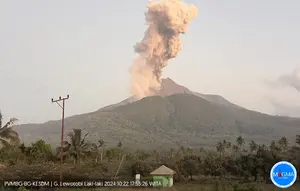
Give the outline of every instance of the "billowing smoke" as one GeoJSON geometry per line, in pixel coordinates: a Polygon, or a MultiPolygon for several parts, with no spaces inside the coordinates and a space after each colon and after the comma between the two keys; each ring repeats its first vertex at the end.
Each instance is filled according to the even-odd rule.
{"type": "Polygon", "coordinates": [[[163,0],[155,1],[153,0],[148,2],[148,10],[145,15],[148,28],[145,33],[143,40],[135,45],[135,52],[139,54],[130,69],[131,77],[131,88],[132,94],[139,98],[152,95],[153,91],[160,88],[162,69],[168,64],[168,60],[177,56],[181,48],[181,41],[179,37],[180,34],[184,34],[187,30],[188,25],[198,14],[198,9],[193,5],[189,5],[177,0],[163,0]]]}
{"type": "Polygon", "coordinates": [[[286,85],[290,86],[294,88],[299,92],[300,92],[300,67],[299,69],[295,69],[292,74],[288,75],[281,76],[279,80],[285,85],[286,85]]]}

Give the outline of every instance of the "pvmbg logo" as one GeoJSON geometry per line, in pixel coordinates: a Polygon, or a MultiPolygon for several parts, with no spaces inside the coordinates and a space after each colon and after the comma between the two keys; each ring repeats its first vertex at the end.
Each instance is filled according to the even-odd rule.
{"type": "Polygon", "coordinates": [[[272,167],[272,168],[270,172],[270,177],[274,185],[280,188],[287,188],[292,186],[295,182],[297,178],[297,172],[295,167],[290,163],[286,161],[282,161],[277,163],[272,167]]]}

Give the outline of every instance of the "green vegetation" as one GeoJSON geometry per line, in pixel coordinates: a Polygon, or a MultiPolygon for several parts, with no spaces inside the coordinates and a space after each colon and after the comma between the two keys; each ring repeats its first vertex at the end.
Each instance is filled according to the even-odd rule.
{"type": "MultiPolygon", "coordinates": [[[[262,144],[258,144],[254,141],[247,141],[241,136],[237,137],[236,141],[232,142],[225,140],[218,142],[214,150],[186,148],[182,146],[178,148],[163,150],[164,149],[149,151],[143,150],[127,151],[121,141],[115,143],[115,147],[106,148],[104,142],[101,138],[96,144],[85,140],[89,135],[82,136],[81,129],[74,129],[72,133],[68,134],[68,139],[65,143],[63,148],[64,164],[62,168],[64,180],[113,179],[132,179],[136,173],[140,173],[143,179],[149,179],[149,173],[161,165],[165,165],[176,171],[174,178],[175,182],[175,187],[176,191],[211,190],[276,190],[275,186],[270,183],[269,174],[271,167],[277,162],[281,160],[286,160],[292,162],[300,170],[300,149],[299,136],[297,136],[297,145],[291,145],[285,137],[270,142],[269,146],[262,144]]],[[[14,144],[4,144],[0,151],[1,153],[1,162],[9,167],[0,169],[0,176],[1,180],[14,179],[25,179],[29,180],[36,179],[59,180],[60,166],[60,147],[55,154],[49,145],[43,140],[39,140],[29,146],[14,144]]],[[[125,189],[111,189],[114,190],[127,190],[125,189]]],[[[294,188],[299,189],[295,184],[294,188]]]]}
{"type": "Polygon", "coordinates": [[[19,119],[13,118],[11,118],[3,127],[3,116],[1,112],[0,113],[0,143],[4,146],[8,146],[12,144],[19,144],[19,137],[17,132],[13,130],[12,129],[12,125],[19,119]]]}

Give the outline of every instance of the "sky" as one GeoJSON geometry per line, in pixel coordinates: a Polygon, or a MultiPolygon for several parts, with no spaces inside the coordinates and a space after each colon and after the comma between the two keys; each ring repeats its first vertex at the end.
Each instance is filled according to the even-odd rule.
{"type": "MultiPolygon", "coordinates": [[[[55,104],[51,103],[51,99],[70,94],[70,99],[66,101],[66,116],[95,111],[104,106],[118,102],[130,96],[130,76],[128,70],[135,56],[133,45],[142,39],[146,28],[144,14],[146,10],[147,0],[132,0],[128,1],[116,0],[91,0],[87,1],[77,0],[49,1],[31,0],[24,1],[18,0],[2,1],[0,3],[0,79],[1,83],[0,100],[0,108],[6,121],[11,117],[18,117],[21,123],[39,123],[61,118],[61,109],[55,104]]],[[[282,76],[290,74],[300,66],[300,36],[300,1],[296,0],[249,0],[245,1],[235,0],[226,1],[220,0],[189,0],[185,2],[196,4],[199,10],[199,15],[191,24],[187,33],[181,36],[183,47],[177,58],[172,59],[164,70],[163,76],[168,77],[194,91],[205,93],[219,94],[230,101],[246,108],[270,114],[300,116],[299,92],[289,86],[270,85],[282,76]]]]}

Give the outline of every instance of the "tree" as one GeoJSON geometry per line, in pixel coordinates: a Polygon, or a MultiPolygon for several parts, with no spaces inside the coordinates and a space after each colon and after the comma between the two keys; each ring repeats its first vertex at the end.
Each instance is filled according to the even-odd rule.
{"type": "Polygon", "coordinates": [[[281,150],[281,149],[277,143],[275,143],[277,142],[273,140],[273,142],[272,140],[269,147],[271,151],[276,152],[280,152],[281,150]]]}
{"type": "Polygon", "coordinates": [[[20,151],[23,153],[25,153],[26,149],[26,147],[24,143],[22,143],[19,147],[20,151]]]}
{"type": "MultiPolygon", "coordinates": [[[[153,156],[155,157],[155,161],[158,162],[160,162],[161,158],[160,152],[156,150],[153,151],[153,156]]],[[[179,151],[175,153],[175,157],[178,159],[181,159],[182,158],[181,153],[180,151],[179,151]]]]}
{"type": "Polygon", "coordinates": [[[95,162],[98,163],[99,152],[100,154],[100,161],[104,160],[103,159],[104,146],[105,142],[101,139],[99,141],[98,139],[98,144],[94,144],[96,143],[91,144],[91,149],[92,147],[93,152],[96,156],[95,158],[95,162]]]}
{"type": "Polygon", "coordinates": [[[103,139],[99,139],[98,142],[98,147],[101,149],[100,154],[100,160],[102,161],[103,160],[103,156],[105,143],[103,139]]]}
{"type": "Polygon", "coordinates": [[[227,149],[231,148],[231,143],[225,140],[218,142],[216,148],[219,153],[220,151],[220,154],[224,154],[224,153],[226,150],[227,149]]]}
{"type": "Polygon", "coordinates": [[[236,141],[236,142],[239,148],[240,146],[240,148],[244,145],[245,141],[244,138],[241,136],[239,136],[236,141]]]}
{"type": "Polygon", "coordinates": [[[105,154],[106,156],[109,160],[113,160],[115,159],[120,160],[122,155],[123,154],[121,149],[117,147],[118,148],[115,148],[107,149],[105,154]]]}
{"type": "Polygon", "coordinates": [[[171,161],[174,157],[175,155],[175,150],[172,148],[171,148],[168,153],[168,156],[171,161]]]}
{"type": "Polygon", "coordinates": [[[12,118],[3,126],[2,127],[3,121],[3,116],[1,112],[0,113],[0,140],[1,144],[5,147],[19,145],[20,143],[19,136],[17,132],[12,129],[12,126],[19,120],[16,118],[12,118]]]}
{"type": "Polygon", "coordinates": [[[300,135],[296,135],[296,144],[300,146],[300,135]]]}
{"type": "Polygon", "coordinates": [[[287,149],[289,145],[288,141],[286,137],[281,137],[280,141],[279,139],[277,143],[279,144],[278,145],[281,149],[282,150],[286,150],[287,149]]]}
{"type": "Polygon", "coordinates": [[[232,148],[233,151],[234,153],[236,157],[239,151],[239,147],[237,145],[233,145],[232,148]]]}
{"type": "Polygon", "coordinates": [[[147,177],[145,176],[149,176],[149,175],[153,169],[152,170],[152,165],[147,164],[145,161],[138,161],[134,163],[131,166],[131,170],[132,176],[136,175],[137,174],[142,174],[140,175],[147,177]]]}
{"type": "Polygon", "coordinates": [[[227,150],[228,149],[231,148],[231,142],[229,142],[225,140],[223,140],[223,144],[227,150]]]}
{"type": "MultiPolygon", "coordinates": [[[[91,144],[89,144],[85,143],[85,140],[86,136],[90,133],[86,133],[82,138],[82,133],[81,129],[73,129],[73,132],[70,132],[68,135],[70,139],[70,142],[66,141],[64,143],[64,148],[63,146],[64,154],[65,155],[70,156],[74,159],[74,163],[77,164],[79,164],[81,160],[81,158],[85,156],[88,151],[89,148],[91,148],[91,144]]],[[[59,151],[60,147],[56,150],[59,151]]]]}
{"type": "Polygon", "coordinates": [[[188,174],[190,176],[190,180],[193,180],[193,175],[196,175],[198,171],[198,168],[197,161],[193,159],[185,159],[183,162],[183,169],[187,175],[188,174]]]}
{"type": "Polygon", "coordinates": [[[43,154],[44,153],[49,153],[51,152],[51,148],[50,144],[48,144],[43,140],[41,139],[32,144],[32,146],[36,152],[43,154]]]}
{"type": "Polygon", "coordinates": [[[222,154],[223,153],[225,149],[225,144],[224,146],[223,142],[218,142],[216,148],[217,150],[220,154],[221,156],[222,154]]]}
{"type": "Polygon", "coordinates": [[[24,143],[19,146],[19,148],[23,154],[24,154],[32,159],[39,159],[47,157],[52,156],[52,150],[50,144],[45,144],[47,143],[43,140],[41,139],[37,141],[36,142],[31,144],[31,146],[27,147],[24,144],[24,143]]]}
{"type": "Polygon", "coordinates": [[[123,144],[122,143],[120,140],[117,145],[120,149],[121,148],[123,144]]]}
{"type": "Polygon", "coordinates": [[[258,149],[258,147],[257,143],[254,142],[256,141],[251,140],[251,142],[249,144],[250,149],[251,153],[252,153],[258,149]]]}

